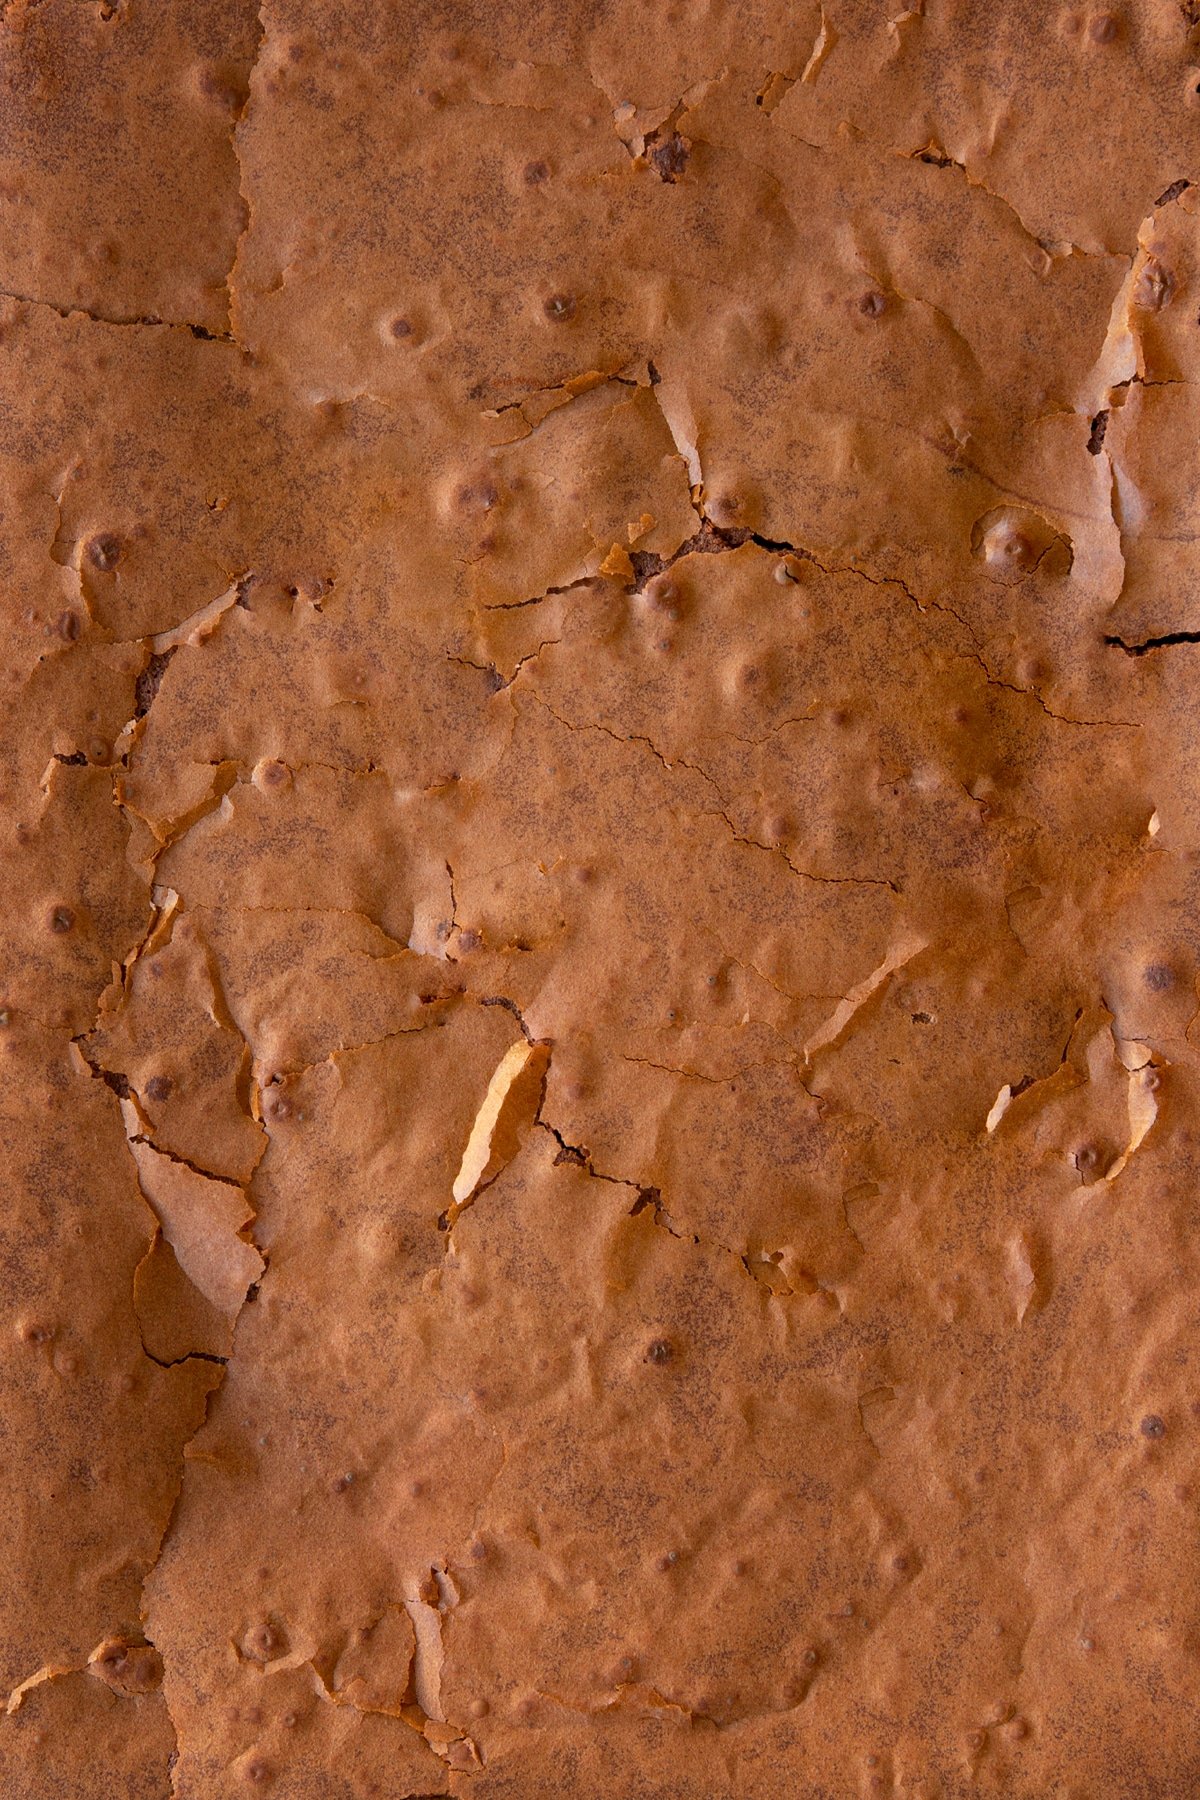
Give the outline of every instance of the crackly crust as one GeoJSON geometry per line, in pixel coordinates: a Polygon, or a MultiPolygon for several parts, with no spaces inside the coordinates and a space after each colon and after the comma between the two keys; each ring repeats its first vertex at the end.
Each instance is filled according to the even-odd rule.
{"type": "Polygon", "coordinates": [[[1195,1165],[1197,570],[1194,519],[1200,25],[1193,5],[876,4],[599,6],[10,0],[0,11],[0,479],[4,1268],[0,1787],[17,1800],[420,1797],[857,1797],[1165,1800],[1197,1788],[1195,1165]]]}

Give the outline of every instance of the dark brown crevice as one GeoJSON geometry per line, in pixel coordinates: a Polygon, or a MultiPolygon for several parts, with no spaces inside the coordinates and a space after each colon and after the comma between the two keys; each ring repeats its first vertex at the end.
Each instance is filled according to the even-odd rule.
{"type": "Polygon", "coordinates": [[[194,338],[204,341],[235,345],[235,341],[231,333],[215,332],[193,321],[169,319],[155,314],[136,315],[106,314],[97,312],[81,305],[67,305],[42,297],[3,288],[0,292],[0,298],[52,312],[67,321],[79,318],[117,328],[136,327],[188,332],[194,338]]]}
{"type": "Polygon", "coordinates": [[[1089,453],[1094,456],[1099,455],[1104,444],[1109,420],[1109,409],[1103,409],[1095,415],[1091,421],[1090,432],[1086,447],[1089,453]]]}
{"type": "Polygon", "coordinates": [[[224,1367],[228,1365],[229,1357],[203,1351],[190,1351],[179,1357],[167,1360],[155,1356],[146,1346],[143,1339],[142,1350],[147,1359],[164,1369],[170,1369],[192,1361],[204,1361],[224,1367]]]}
{"type": "MultiPolygon", "coordinates": [[[[707,519],[703,519],[698,531],[685,541],[672,553],[666,557],[654,552],[632,550],[629,554],[634,571],[634,580],[628,591],[635,594],[642,593],[650,581],[664,573],[676,562],[689,555],[698,554],[716,554],[738,548],[753,537],[751,533],[739,530],[728,530],[718,527],[707,519]]],[[[762,548],[776,548],[762,539],[762,548]]]]}
{"type": "MultiPolygon", "coordinates": [[[[590,1154],[586,1149],[569,1143],[558,1128],[539,1115],[537,1125],[551,1136],[559,1146],[559,1151],[555,1158],[555,1166],[566,1163],[583,1168],[590,1178],[623,1187],[637,1187],[633,1182],[598,1171],[593,1164],[590,1154]]],[[[642,1203],[642,1196],[655,1190],[641,1189],[632,1211],[637,1211],[642,1203]]]]}
{"type": "Polygon", "coordinates": [[[600,578],[594,575],[589,575],[558,586],[551,586],[540,594],[516,601],[498,602],[481,607],[482,613],[489,613],[522,609],[540,604],[548,598],[595,585],[600,578]]]}
{"type": "Polygon", "coordinates": [[[173,648],[162,652],[152,652],[145,667],[136,679],[134,719],[140,720],[146,717],[157,695],[167,668],[175,652],[173,648]]]}
{"type": "Polygon", "coordinates": [[[1148,638],[1138,642],[1128,642],[1118,635],[1106,635],[1103,641],[1107,646],[1117,648],[1130,656],[1139,657],[1158,649],[1183,644],[1193,644],[1200,643],[1200,631],[1177,631],[1148,638]]]}
{"type": "Polygon", "coordinates": [[[521,1012],[516,1003],[506,995],[480,996],[479,1005],[486,1007],[500,1007],[510,1013],[516,1020],[526,1041],[531,1044],[536,1042],[528,1028],[521,1012]]]}
{"type": "MultiPolygon", "coordinates": [[[[185,1156],[169,1149],[140,1132],[128,1138],[131,1144],[135,1143],[151,1149],[166,1160],[186,1169],[205,1180],[222,1184],[244,1193],[247,1185],[230,1176],[218,1174],[199,1165],[185,1156]]],[[[125,1097],[129,1097],[133,1091],[123,1075],[120,1079],[125,1085],[125,1097]]],[[[107,1080],[108,1071],[100,1071],[107,1080]]]]}
{"type": "Polygon", "coordinates": [[[965,166],[950,156],[937,144],[933,140],[923,149],[912,153],[910,160],[915,160],[927,165],[944,169],[953,167],[965,173],[965,166]]]}
{"type": "Polygon", "coordinates": [[[1179,178],[1172,182],[1157,199],[1155,203],[1156,208],[1170,204],[1193,184],[1186,178],[1179,178]]]}
{"type": "Polygon", "coordinates": [[[130,1082],[123,1072],[106,1069],[93,1060],[86,1047],[86,1039],[92,1032],[86,1032],[77,1036],[72,1040],[91,1073],[91,1077],[104,1083],[123,1101],[131,1099],[133,1092],[130,1082]]]}

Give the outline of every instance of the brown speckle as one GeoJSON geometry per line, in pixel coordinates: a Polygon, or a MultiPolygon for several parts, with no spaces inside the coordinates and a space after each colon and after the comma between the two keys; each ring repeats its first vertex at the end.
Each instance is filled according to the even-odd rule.
{"type": "Polygon", "coordinates": [[[543,304],[543,310],[546,317],[553,322],[567,322],[575,316],[577,303],[573,295],[565,293],[557,293],[547,297],[543,304]]]}
{"type": "Polygon", "coordinates": [[[1165,1423],[1160,1415],[1147,1415],[1141,1420],[1140,1427],[1141,1434],[1148,1439],[1155,1440],[1161,1439],[1165,1435],[1166,1429],[1165,1423]]]}
{"type": "Polygon", "coordinates": [[[75,916],[72,910],[63,904],[52,909],[49,918],[49,925],[52,932],[62,935],[70,932],[75,922],[75,916]]]}

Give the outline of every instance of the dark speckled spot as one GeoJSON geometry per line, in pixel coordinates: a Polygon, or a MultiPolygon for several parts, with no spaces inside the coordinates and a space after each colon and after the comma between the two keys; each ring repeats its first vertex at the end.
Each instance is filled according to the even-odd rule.
{"type": "Polygon", "coordinates": [[[557,293],[550,296],[544,301],[543,308],[546,317],[554,322],[567,322],[575,316],[577,304],[573,295],[562,293],[557,293]]]}
{"type": "Polygon", "coordinates": [[[677,132],[669,132],[648,142],[646,152],[647,160],[661,180],[669,184],[674,184],[686,170],[690,154],[687,142],[677,132]]]}
{"type": "Polygon", "coordinates": [[[651,1342],[646,1353],[646,1359],[652,1363],[661,1366],[670,1361],[672,1356],[672,1348],[667,1339],[659,1338],[651,1342]]]}
{"type": "Polygon", "coordinates": [[[101,534],[91,540],[87,547],[88,559],[96,569],[102,572],[111,572],[116,566],[120,557],[120,545],[118,539],[110,534],[101,534]]]}
{"type": "Polygon", "coordinates": [[[879,318],[886,309],[886,297],[877,290],[869,290],[860,296],[858,303],[858,309],[865,316],[869,318],[879,318]]]}
{"type": "Polygon", "coordinates": [[[530,186],[536,186],[542,184],[548,179],[550,171],[547,164],[540,160],[535,160],[526,164],[523,173],[524,182],[530,186]]]}
{"type": "Polygon", "coordinates": [[[1165,992],[1173,986],[1174,979],[1171,969],[1165,964],[1158,963],[1147,965],[1143,972],[1143,979],[1146,986],[1154,992],[1165,992]]]}
{"type": "Polygon", "coordinates": [[[1089,28],[1089,35],[1094,43],[1103,45],[1114,42],[1119,32],[1119,21],[1115,15],[1110,13],[1101,13],[1094,17],[1089,28]]]}
{"type": "Polygon", "coordinates": [[[51,912],[49,920],[50,929],[57,934],[66,934],[71,930],[75,922],[75,916],[72,910],[63,904],[54,908],[51,912]]]}
{"type": "Polygon", "coordinates": [[[1147,1415],[1141,1420],[1140,1427],[1141,1434],[1148,1439],[1155,1440],[1161,1439],[1165,1435],[1166,1427],[1162,1418],[1157,1415],[1147,1415]]]}
{"type": "Polygon", "coordinates": [[[173,1083],[169,1077],[160,1075],[154,1075],[147,1081],[145,1091],[147,1098],[159,1102],[164,1101],[171,1095],[173,1083]]]}

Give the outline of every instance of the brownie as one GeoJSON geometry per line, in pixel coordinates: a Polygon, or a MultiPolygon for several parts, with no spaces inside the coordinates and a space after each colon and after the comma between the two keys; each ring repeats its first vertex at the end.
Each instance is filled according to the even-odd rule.
{"type": "Polygon", "coordinates": [[[562,0],[12,0],[0,10],[0,1137],[0,1435],[7,1473],[0,1513],[0,1792],[6,1800],[875,1800],[1178,1800],[1200,1792],[1198,1295],[1200,711],[1200,7],[1148,0],[1106,7],[1013,0],[562,0]]]}

